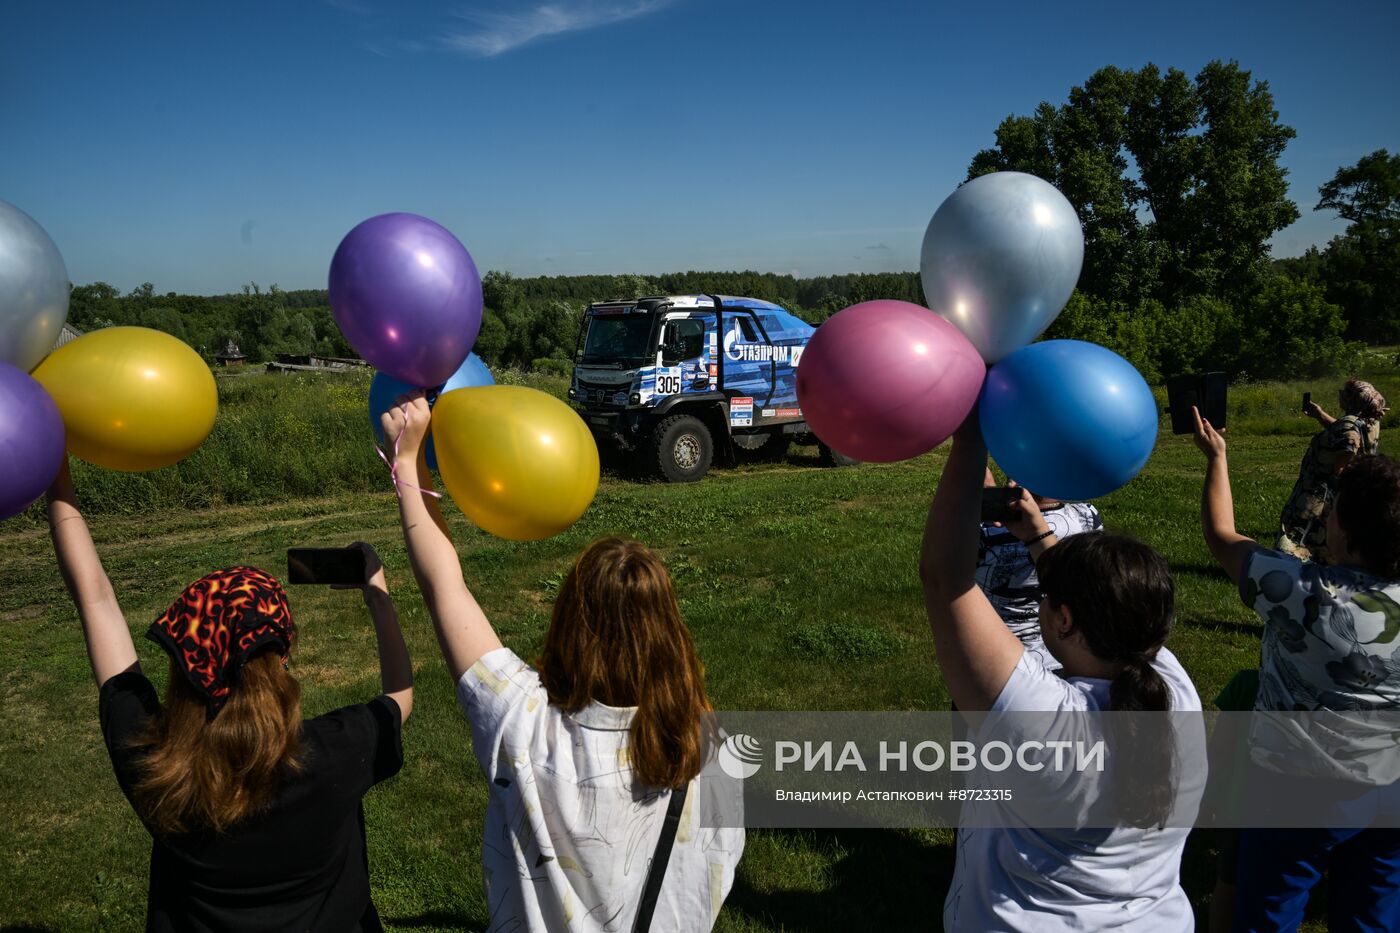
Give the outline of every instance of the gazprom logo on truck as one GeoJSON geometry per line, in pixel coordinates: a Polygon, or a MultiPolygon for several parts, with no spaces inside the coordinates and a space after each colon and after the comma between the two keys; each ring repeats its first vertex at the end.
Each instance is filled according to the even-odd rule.
{"type": "Polygon", "coordinates": [[[736,320],[731,330],[725,335],[724,346],[726,358],[735,362],[762,362],[775,361],[797,366],[804,347],[793,347],[763,343],[751,343],[743,342],[739,324],[736,320]]]}

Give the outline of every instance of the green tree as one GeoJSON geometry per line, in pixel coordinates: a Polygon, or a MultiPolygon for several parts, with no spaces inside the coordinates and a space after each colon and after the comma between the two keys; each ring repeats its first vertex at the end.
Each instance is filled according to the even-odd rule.
{"type": "Polygon", "coordinates": [[[1329,299],[1343,307],[1350,336],[1374,342],[1400,341],[1400,155],[1391,155],[1383,148],[1361,158],[1355,165],[1342,167],[1319,191],[1321,198],[1315,210],[1333,210],[1351,222],[1344,234],[1333,239],[1322,256],[1320,279],[1325,285],[1329,299]]]}
{"type": "Polygon", "coordinates": [[[1390,155],[1386,149],[1379,149],[1360,159],[1356,165],[1340,168],[1331,180],[1319,188],[1320,200],[1315,210],[1335,210],[1343,218],[1354,224],[1369,223],[1395,224],[1400,221],[1400,154],[1390,155]]]}
{"type": "Polygon", "coordinates": [[[1241,308],[1238,324],[1222,335],[1223,342],[1236,349],[1237,357],[1233,369],[1257,376],[1289,375],[1293,378],[1343,372],[1355,364],[1359,347],[1345,340],[1346,322],[1340,307],[1328,301],[1323,287],[1284,276],[1278,276],[1265,283],[1258,293],[1241,308]]]}
{"type": "Polygon", "coordinates": [[[1042,103],[1031,116],[1008,116],[996,130],[996,145],[973,156],[968,179],[993,171],[1014,170],[1034,174],[1055,184],[1074,205],[1084,226],[1086,249],[1080,289],[1126,309],[1153,298],[1171,308],[1196,295],[1242,298],[1254,293],[1269,267],[1268,240],[1298,217],[1296,205],[1286,197],[1286,172],[1277,161],[1294,131],[1281,123],[1266,82],[1255,82],[1237,63],[1213,61],[1191,79],[1178,69],[1160,70],[1152,63],[1135,72],[1110,66],[1098,70],[1061,105],[1042,103]]]}
{"type": "Polygon", "coordinates": [[[506,328],[499,315],[489,308],[483,311],[481,327],[473,349],[480,358],[491,366],[503,365],[503,356],[507,342],[506,328]]]}

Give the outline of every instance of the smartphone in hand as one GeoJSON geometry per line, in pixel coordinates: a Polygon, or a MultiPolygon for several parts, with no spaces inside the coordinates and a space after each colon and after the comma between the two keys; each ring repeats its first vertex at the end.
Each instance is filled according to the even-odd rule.
{"type": "Polygon", "coordinates": [[[1005,522],[1017,517],[1011,506],[1020,501],[1022,492],[1021,487],[984,487],[982,491],[981,510],[981,522],[986,523],[1005,522]]]}
{"type": "Polygon", "coordinates": [[[287,550],[288,580],[289,584],[361,585],[366,582],[365,552],[358,547],[322,548],[298,547],[287,550]]]}
{"type": "Polygon", "coordinates": [[[1167,411],[1171,416],[1173,434],[1194,434],[1194,422],[1191,410],[1194,406],[1204,419],[1219,431],[1226,427],[1228,375],[1223,372],[1210,372],[1206,374],[1178,376],[1167,380],[1168,407],[1167,411]]]}
{"type": "Polygon", "coordinates": [[[1302,407],[1301,409],[1304,414],[1309,414],[1308,409],[1311,404],[1311,392],[1304,392],[1303,395],[1302,407]]]}

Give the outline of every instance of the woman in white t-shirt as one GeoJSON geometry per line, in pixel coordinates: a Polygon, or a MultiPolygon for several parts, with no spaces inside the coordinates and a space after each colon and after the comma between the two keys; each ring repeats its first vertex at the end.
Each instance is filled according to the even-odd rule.
{"type": "MultiPolygon", "coordinates": [[[[1028,494],[1016,506],[1022,516],[1006,524],[1027,544],[1040,576],[1040,625],[1047,650],[1063,665],[1056,676],[1009,631],[975,581],[981,489],[987,454],[974,411],[957,434],[928,516],[921,558],[921,575],[939,663],[954,703],[963,712],[1058,713],[1062,723],[1083,713],[1104,710],[1200,712],[1201,703],[1185,671],[1165,646],[1173,614],[1173,584],[1165,559],[1147,546],[1128,538],[1099,532],[1079,534],[1059,544],[1028,494]]],[[[985,806],[959,830],[954,877],[945,903],[944,926],[951,931],[1087,930],[1178,931],[1192,928],[1192,910],[1178,879],[1192,800],[1198,800],[1205,776],[1202,762],[1169,743],[1142,741],[1130,751],[1140,767],[1144,756],[1160,756],[1160,771],[1173,779],[1144,792],[1122,794],[1115,805],[1125,824],[1096,829],[1039,828],[1034,804],[998,804],[1003,821],[989,820],[985,806]]],[[[1045,800],[1114,789],[1112,774],[1101,781],[1045,788],[1045,800]]],[[[1186,740],[1204,748],[1204,730],[1191,721],[1186,740]]],[[[1110,766],[1125,750],[1121,745],[1109,750],[1110,766]]]]}
{"type": "Polygon", "coordinates": [[[490,784],[482,863],[492,931],[639,931],[648,928],[658,931],[709,931],[733,882],[745,838],[742,828],[705,828],[702,817],[720,804],[700,779],[710,707],[703,688],[702,668],[664,565],[644,544],[615,538],[595,542],[581,555],[559,588],[537,670],[502,645],[470,591],[432,493],[422,449],[429,422],[428,403],[417,393],[382,416],[385,437],[398,437],[394,468],[408,553],[457,687],[458,701],[471,725],[474,750],[490,784]]]}

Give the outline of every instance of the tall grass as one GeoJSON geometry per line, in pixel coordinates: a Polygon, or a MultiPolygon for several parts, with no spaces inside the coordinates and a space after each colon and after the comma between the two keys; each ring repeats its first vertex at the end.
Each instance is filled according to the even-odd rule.
{"type": "MultiPolygon", "coordinates": [[[[375,452],[367,405],[370,374],[361,372],[344,374],[246,375],[219,378],[219,413],[213,433],[195,453],[177,465],[147,473],[120,473],[73,461],[82,507],[91,514],[133,514],[172,509],[200,509],[214,506],[259,504],[386,489],[385,467],[375,452]]],[[[1302,392],[1311,391],[1316,402],[1338,416],[1336,395],[1343,378],[1306,381],[1237,383],[1229,389],[1229,431],[1234,434],[1308,436],[1317,430],[1316,423],[1300,414],[1302,392]]],[[[1394,348],[1371,348],[1363,362],[1363,371],[1398,408],[1384,420],[1383,429],[1400,428],[1400,376],[1394,348]]],[[[558,374],[504,370],[495,374],[500,384],[532,386],[563,400],[568,379],[558,374]]],[[[38,506],[16,521],[34,523],[43,520],[38,506]]],[[[1167,403],[1164,389],[1153,389],[1161,408],[1167,403]]]]}
{"type": "MultiPolygon", "coordinates": [[[[82,509],[92,514],[134,514],[173,509],[194,510],[222,505],[246,505],[387,489],[386,468],[376,453],[367,404],[371,376],[368,372],[222,376],[218,379],[219,409],[214,429],[203,445],[185,460],[164,469],[143,473],[121,473],[73,460],[73,471],[82,509]]],[[[536,374],[507,370],[496,374],[500,383],[535,387],[562,399],[568,381],[554,374],[536,374]]],[[[34,506],[21,521],[42,522],[41,506],[34,506]]]]}

